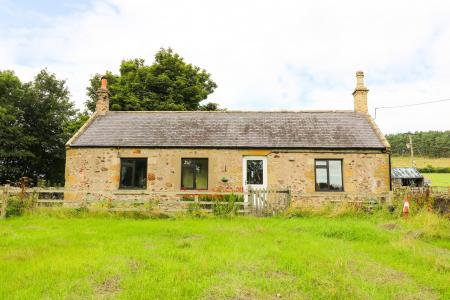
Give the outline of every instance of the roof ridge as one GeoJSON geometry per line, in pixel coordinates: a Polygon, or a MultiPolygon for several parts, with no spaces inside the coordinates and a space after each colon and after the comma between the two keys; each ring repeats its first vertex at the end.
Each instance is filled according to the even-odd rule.
{"type": "Polygon", "coordinates": [[[225,111],[108,111],[108,113],[353,113],[353,110],[227,110],[225,111]]]}

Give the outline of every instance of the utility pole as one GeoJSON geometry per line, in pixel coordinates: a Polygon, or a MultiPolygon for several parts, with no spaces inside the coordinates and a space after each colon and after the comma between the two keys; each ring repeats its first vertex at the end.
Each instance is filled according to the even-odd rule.
{"type": "Polygon", "coordinates": [[[409,134],[409,143],[407,144],[407,148],[411,149],[410,150],[411,158],[411,164],[412,168],[415,168],[414,154],[413,147],[412,136],[413,135],[409,134]]]}

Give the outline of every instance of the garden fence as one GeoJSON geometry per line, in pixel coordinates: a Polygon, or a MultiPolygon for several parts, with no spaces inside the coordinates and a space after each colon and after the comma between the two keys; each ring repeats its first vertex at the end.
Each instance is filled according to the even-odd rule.
{"type": "MultiPolygon", "coordinates": [[[[306,204],[316,203],[315,198],[324,196],[313,194],[292,193],[289,188],[284,189],[253,189],[243,192],[235,192],[225,191],[221,192],[201,191],[191,191],[161,192],[167,199],[174,198],[178,199],[173,207],[164,210],[171,212],[180,211],[196,204],[202,211],[211,212],[220,205],[230,205],[230,198],[235,211],[240,214],[267,215],[272,215],[283,211],[289,207],[293,201],[300,204],[304,202],[306,204]]],[[[136,199],[115,199],[103,196],[111,193],[111,191],[97,191],[90,193],[85,198],[78,201],[64,202],[64,188],[21,188],[5,185],[1,187],[0,210],[0,217],[4,218],[6,214],[6,207],[11,196],[15,196],[21,199],[31,199],[28,203],[28,208],[45,207],[49,208],[82,206],[92,209],[106,209],[110,211],[134,211],[147,210],[154,207],[156,202],[152,200],[152,193],[141,192],[136,199]],[[146,196],[149,200],[143,200],[146,196]]],[[[427,193],[434,196],[443,195],[447,198],[450,193],[450,187],[402,187],[394,189],[394,193],[403,193],[407,191],[413,193],[427,193]]],[[[356,200],[335,197],[327,201],[333,203],[349,203],[372,206],[379,204],[375,198],[367,197],[356,200]]],[[[116,196],[131,196],[125,192],[119,192],[116,196]]]]}
{"type": "MultiPolygon", "coordinates": [[[[181,199],[175,202],[181,205],[166,210],[170,212],[179,211],[193,204],[198,205],[201,210],[208,212],[213,212],[218,205],[234,205],[236,213],[245,214],[251,214],[260,215],[275,214],[284,210],[290,206],[290,193],[288,189],[281,190],[273,189],[253,189],[245,192],[228,192],[192,191],[164,192],[160,193],[168,198],[175,197],[181,199]]],[[[4,185],[2,189],[3,193],[0,203],[0,213],[3,218],[6,214],[6,209],[9,197],[14,196],[28,200],[28,208],[45,207],[53,208],[58,207],[64,207],[64,188],[41,188],[35,187],[26,189],[4,185]]],[[[82,206],[94,209],[106,209],[109,211],[139,211],[151,208],[155,206],[155,201],[151,200],[151,195],[149,195],[149,200],[139,199],[123,199],[119,200],[103,196],[111,193],[111,191],[97,191],[94,193],[88,193],[88,196],[78,201],[66,201],[67,207],[82,206]]]]}

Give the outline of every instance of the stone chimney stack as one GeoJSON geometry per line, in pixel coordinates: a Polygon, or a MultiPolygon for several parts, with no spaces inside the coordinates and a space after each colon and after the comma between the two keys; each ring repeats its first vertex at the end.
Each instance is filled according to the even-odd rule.
{"type": "Polygon", "coordinates": [[[104,115],[108,110],[109,112],[109,96],[110,96],[109,92],[107,88],[107,80],[106,76],[102,76],[101,81],[101,85],[100,89],[97,90],[96,95],[97,93],[96,112],[100,115],[104,115]]]}
{"type": "Polygon", "coordinates": [[[354,111],[357,112],[368,114],[368,108],[367,99],[368,89],[364,84],[364,72],[362,71],[358,71],[357,70],[356,75],[357,80],[356,87],[352,95],[354,96],[354,111]]]}

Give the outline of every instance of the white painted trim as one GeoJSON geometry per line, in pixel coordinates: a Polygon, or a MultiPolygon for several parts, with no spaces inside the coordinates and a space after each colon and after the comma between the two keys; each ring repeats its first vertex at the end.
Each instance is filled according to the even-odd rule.
{"type": "Polygon", "coordinates": [[[265,156],[243,156],[242,162],[243,164],[243,178],[243,183],[244,191],[247,191],[248,186],[246,183],[246,178],[247,166],[246,161],[249,160],[262,160],[263,162],[263,184],[261,185],[252,185],[255,186],[259,186],[263,188],[267,188],[268,183],[267,164],[267,157],[265,156]]]}

